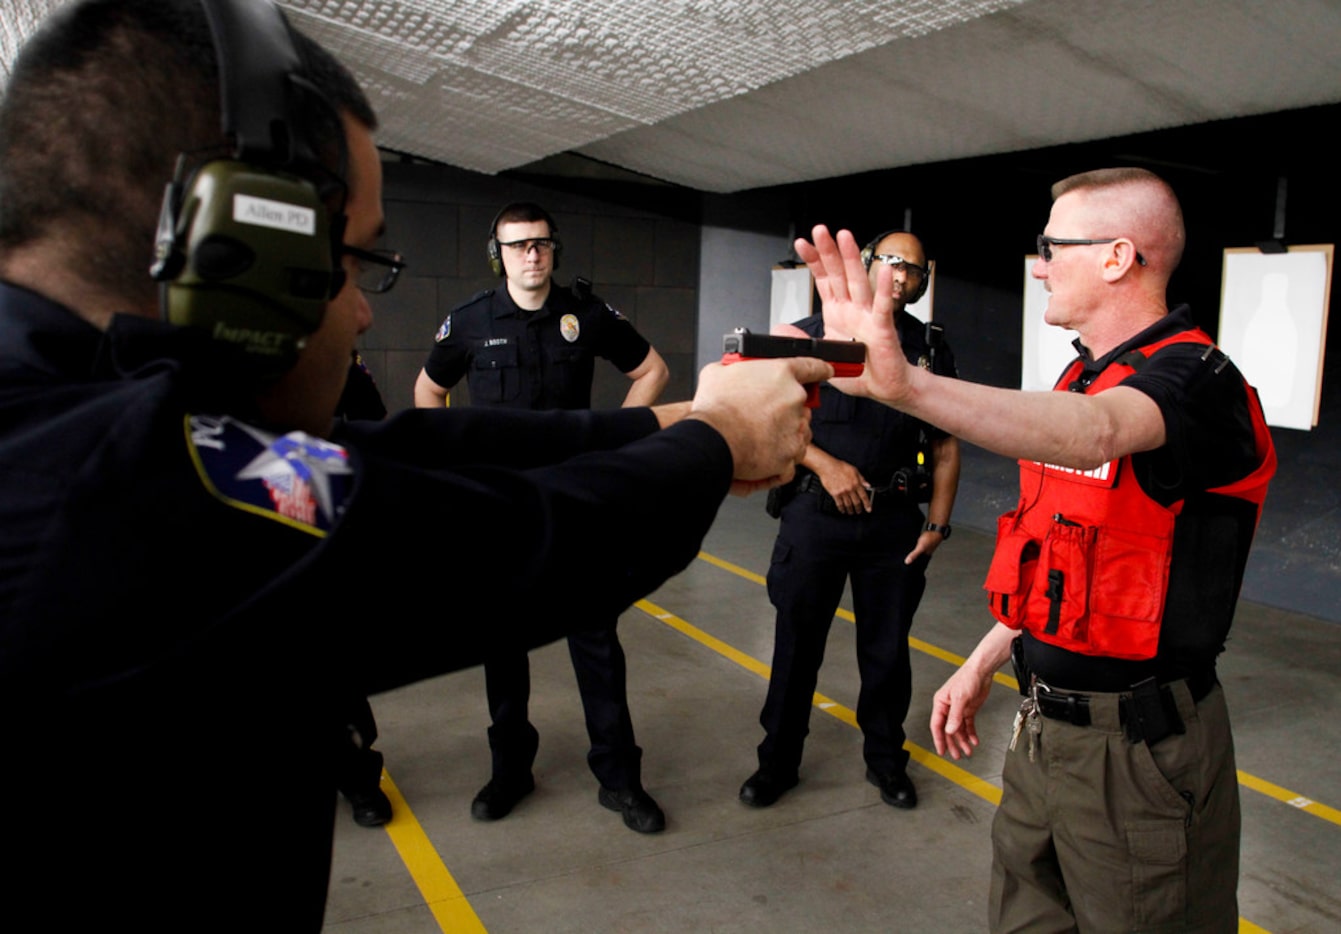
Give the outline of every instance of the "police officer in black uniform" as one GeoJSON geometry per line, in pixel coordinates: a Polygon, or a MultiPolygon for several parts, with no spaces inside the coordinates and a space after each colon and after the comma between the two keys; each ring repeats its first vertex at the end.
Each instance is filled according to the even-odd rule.
{"type": "MultiPolygon", "coordinates": [[[[925,585],[925,571],[932,551],[951,534],[949,521],[959,475],[959,442],[936,429],[877,402],[845,395],[824,384],[812,422],[813,438],[794,483],[778,491],[781,524],[768,575],[769,596],[777,611],[773,666],[761,722],[767,734],[758,748],[759,769],[741,786],[740,801],[752,807],[767,807],[796,784],[815,689],[829,629],[847,580],[851,579],[857,631],[856,640],[861,685],[856,716],[863,732],[867,779],[880,788],[883,801],[897,808],[914,808],[917,794],[906,772],[903,723],[912,696],[908,634],[925,585]],[[929,501],[926,517],[918,504],[929,501]]],[[[907,359],[942,374],[955,375],[954,359],[935,326],[925,326],[903,308],[925,293],[929,271],[921,242],[910,233],[891,231],[874,238],[861,255],[873,279],[876,262],[893,267],[896,327],[907,359]]],[[[812,315],[794,326],[807,336],[824,337],[822,316],[812,315]]]]}
{"type": "MultiPolygon", "coordinates": [[[[620,313],[591,294],[589,283],[579,278],[571,289],[556,285],[550,277],[563,252],[556,225],[542,206],[516,202],[503,208],[492,223],[487,249],[493,272],[505,278],[505,288],[484,291],[451,311],[436,335],[436,343],[415,385],[415,401],[419,407],[441,408],[450,389],[465,375],[473,405],[532,410],[590,408],[595,358],[604,356],[632,380],[624,406],[650,405],[663,389],[669,373],[663,359],[620,313]]],[[[664,813],[640,785],[640,750],[635,741],[627,702],[625,657],[613,626],[571,636],[568,641],[592,745],[588,761],[601,786],[598,799],[603,806],[621,812],[628,828],[646,833],[665,829],[664,813]]],[[[538,746],[538,733],[528,720],[529,665],[526,653],[521,651],[492,658],[486,665],[486,683],[491,722],[492,777],[472,801],[471,816],[486,821],[501,819],[535,787],[531,769],[538,746]]]]}
{"type": "MultiPolygon", "coordinates": [[[[379,734],[374,715],[367,697],[351,696],[345,709],[346,742],[341,743],[336,758],[336,784],[350,804],[354,821],[361,826],[373,828],[389,823],[393,815],[392,803],[379,786],[385,758],[373,746],[379,734]]],[[[389,414],[372,374],[356,349],[352,355],[347,380],[336,409],[336,419],[380,421],[389,414]]],[[[353,586],[367,585],[361,581],[353,586]]]]}
{"type": "Polygon", "coordinates": [[[14,62],[0,107],[0,697],[9,767],[0,770],[0,797],[8,806],[0,847],[11,902],[54,907],[62,930],[131,922],[137,931],[233,932],[258,926],[291,933],[321,930],[335,817],[335,751],[346,725],[340,702],[479,662],[500,646],[538,646],[586,618],[604,622],[692,561],[734,477],[748,487],[788,473],[805,433],[802,383],[826,377],[830,368],[810,359],[708,369],[691,404],[610,412],[409,412],[384,422],[332,423],[356,339],[373,321],[363,290],[386,291],[403,261],[378,247],[384,220],[374,114],[354,79],[328,52],[294,32],[267,0],[175,0],[73,0],[51,14],[14,62]],[[408,593],[432,580],[441,560],[401,534],[410,515],[430,527],[472,527],[481,547],[455,561],[468,580],[433,623],[384,611],[388,593],[408,593]],[[659,529],[633,552],[618,537],[630,523],[659,529]],[[476,625],[503,599],[515,628],[476,625]]]}

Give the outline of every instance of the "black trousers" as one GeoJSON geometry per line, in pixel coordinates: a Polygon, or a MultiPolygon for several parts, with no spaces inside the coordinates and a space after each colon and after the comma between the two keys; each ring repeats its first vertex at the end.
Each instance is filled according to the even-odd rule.
{"type": "Polygon", "coordinates": [[[802,492],[784,507],[767,580],[769,596],[777,612],[772,673],[760,721],[767,735],[758,748],[760,767],[780,775],[794,774],[799,767],[819,671],[823,660],[829,630],[849,577],[852,587],[860,684],[856,714],[864,737],[864,757],[868,766],[880,773],[902,771],[908,763],[903,725],[912,696],[908,639],[913,617],[925,588],[926,556],[907,566],[903,561],[916,545],[924,521],[921,513],[909,502],[888,500],[877,504],[877,512],[853,517],[821,512],[822,495],[802,492]]]}
{"type": "Polygon", "coordinates": [[[346,741],[339,745],[335,759],[337,788],[348,797],[370,794],[379,789],[384,760],[380,752],[371,748],[378,735],[376,724],[370,704],[364,696],[350,695],[341,710],[342,717],[346,722],[346,741]]]}
{"type": "MultiPolygon", "coordinates": [[[[569,635],[568,646],[583,706],[591,748],[587,758],[590,769],[603,786],[617,790],[640,787],[641,750],[636,744],[627,701],[625,656],[613,625],[608,628],[569,635]]],[[[488,731],[494,778],[503,782],[516,781],[530,772],[538,747],[539,735],[527,717],[530,684],[528,656],[523,652],[489,659],[485,665],[487,697],[492,724],[488,731]]]]}

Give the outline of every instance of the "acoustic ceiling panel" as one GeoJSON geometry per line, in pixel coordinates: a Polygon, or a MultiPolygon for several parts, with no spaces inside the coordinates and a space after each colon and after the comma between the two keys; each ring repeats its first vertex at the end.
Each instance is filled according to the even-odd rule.
{"type": "MultiPolygon", "coordinates": [[[[296,25],[332,49],[363,81],[381,117],[380,143],[391,149],[492,174],[568,151],[702,190],[731,191],[908,164],[953,159],[1341,101],[1341,2],[1334,0],[682,0],[281,0],[296,25]]],[[[0,84],[23,36],[61,0],[1,0],[0,5],[0,84]]]]}
{"type": "Polygon", "coordinates": [[[1020,3],[1024,0],[924,0],[908,3],[781,0],[770,4],[704,0],[549,0],[545,2],[495,2],[424,0],[284,0],[296,23],[340,54],[368,84],[385,92],[381,140],[388,147],[492,173],[642,126],[648,126],[897,39],[921,36],[1020,3]]]}
{"type": "Polygon", "coordinates": [[[1193,0],[1110,3],[1105,0],[1039,0],[918,38],[881,46],[756,91],[583,147],[581,153],[656,177],[707,190],[724,191],[1090,139],[1341,100],[1341,4],[1309,0],[1270,3],[1193,0]]]}

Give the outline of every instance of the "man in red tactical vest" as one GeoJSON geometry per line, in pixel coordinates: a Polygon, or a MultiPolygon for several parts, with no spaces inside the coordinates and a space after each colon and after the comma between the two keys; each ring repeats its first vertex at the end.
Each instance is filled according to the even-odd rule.
{"type": "Polygon", "coordinates": [[[1186,241],[1181,210],[1171,187],[1147,170],[1126,168],[1087,172],[1059,182],[1033,272],[1050,294],[1045,322],[1077,331],[1079,354],[1050,393],[1027,393],[944,379],[907,365],[891,345],[880,311],[891,299],[887,278],[871,294],[850,235],[816,228],[814,245],[799,240],[798,251],[815,273],[829,333],[840,332],[868,343],[864,376],[838,383],[847,391],[878,399],[978,445],[1021,460],[1019,506],[999,519],[997,547],[985,586],[997,624],[935,696],[930,728],[939,754],[969,755],[978,742],[975,721],[998,667],[1011,657],[1024,695],[1003,773],[1003,796],[993,827],[994,856],[989,914],[991,929],[1235,931],[1240,819],[1232,737],[1214,662],[1224,646],[1275,455],[1255,391],[1194,322],[1186,305],[1169,310],[1165,293],[1186,241]]]}

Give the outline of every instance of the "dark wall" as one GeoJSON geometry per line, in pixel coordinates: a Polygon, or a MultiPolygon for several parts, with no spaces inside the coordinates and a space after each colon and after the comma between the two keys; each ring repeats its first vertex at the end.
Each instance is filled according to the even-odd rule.
{"type": "MultiPolygon", "coordinates": [[[[1188,249],[1168,291],[1171,303],[1189,302],[1199,324],[1214,336],[1217,330],[1224,248],[1248,246],[1272,238],[1277,216],[1279,180],[1286,179],[1284,240],[1290,244],[1337,243],[1341,238],[1341,175],[1335,171],[1335,149],[1322,143],[1323,134],[1341,118],[1341,107],[1330,106],[979,159],[871,173],[775,190],[775,196],[788,200],[797,230],[808,230],[816,223],[850,227],[861,240],[902,223],[906,211],[938,264],[935,318],[946,325],[964,377],[995,385],[1018,387],[1021,342],[1022,258],[1035,250],[1035,237],[1047,223],[1051,183],[1076,172],[1113,165],[1142,165],[1168,179],[1181,199],[1188,231],[1188,249]]],[[[1341,323],[1332,317],[1327,330],[1333,352],[1325,365],[1318,427],[1311,431],[1273,430],[1281,464],[1266,505],[1244,586],[1247,597],[1341,622],[1341,408],[1341,323]]],[[[1015,499],[1010,462],[975,449],[967,455],[965,489],[957,512],[963,521],[980,525],[1015,499]]],[[[1338,278],[1333,275],[1331,301],[1336,302],[1338,278]]]]}
{"type": "MultiPolygon", "coordinates": [[[[625,314],[669,363],[672,378],[662,400],[688,399],[692,392],[699,257],[699,231],[696,217],[670,215],[648,197],[607,199],[595,193],[419,163],[388,161],[383,164],[388,246],[401,251],[410,264],[392,293],[372,297],[375,326],[362,340],[362,351],[392,412],[412,406],[412,387],[446,312],[479,291],[502,284],[490,272],[484,251],[491,221],[503,204],[523,199],[541,203],[555,217],[565,249],[555,278],[565,285],[578,275],[593,281],[595,293],[625,314]]],[[[598,365],[593,397],[595,407],[617,407],[628,388],[628,379],[611,365],[598,365]]],[[[469,404],[465,381],[452,394],[453,404],[469,404]]]]}
{"type": "MultiPolygon", "coordinates": [[[[765,314],[761,297],[747,308],[725,308],[734,293],[722,276],[767,276],[767,266],[783,257],[791,232],[806,232],[817,222],[851,229],[862,239],[903,223],[906,213],[938,265],[935,317],[947,327],[963,377],[994,385],[1018,387],[1021,341],[1022,263],[1048,219],[1050,184],[1075,172],[1110,165],[1145,165],[1170,180],[1182,200],[1189,234],[1187,255],[1171,285],[1170,300],[1190,303],[1200,325],[1216,334],[1223,250],[1271,238],[1276,217],[1278,179],[1287,179],[1285,240],[1297,244],[1341,241],[1341,179],[1320,136],[1341,118],[1341,107],[1327,107],[973,160],[900,169],[732,195],[703,195],[593,167],[594,178],[531,175],[488,177],[442,167],[387,163],[388,242],[403,250],[413,264],[401,286],[374,306],[378,322],[364,344],[392,410],[410,405],[410,388],[446,309],[493,283],[482,254],[489,221],[502,202],[537,199],[555,214],[566,241],[561,281],[579,272],[593,279],[597,291],[626,313],[672,364],[671,400],[692,393],[696,326],[710,329],[703,346],[716,349],[723,327],[765,314]],[[712,245],[711,263],[699,262],[705,237],[712,245]]],[[[1334,318],[1328,330],[1334,352],[1325,369],[1319,427],[1310,432],[1276,429],[1280,468],[1267,502],[1243,592],[1250,598],[1341,622],[1341,408],[1341,343],[1334,318]]],[[[1016,499],[1014,472],[1009,460],[969,448],[955,522],[984,529],[1016,499]]],[[[597,382],[597,404],[618,405],[627,382],[606,366],[597,382]]]]}

